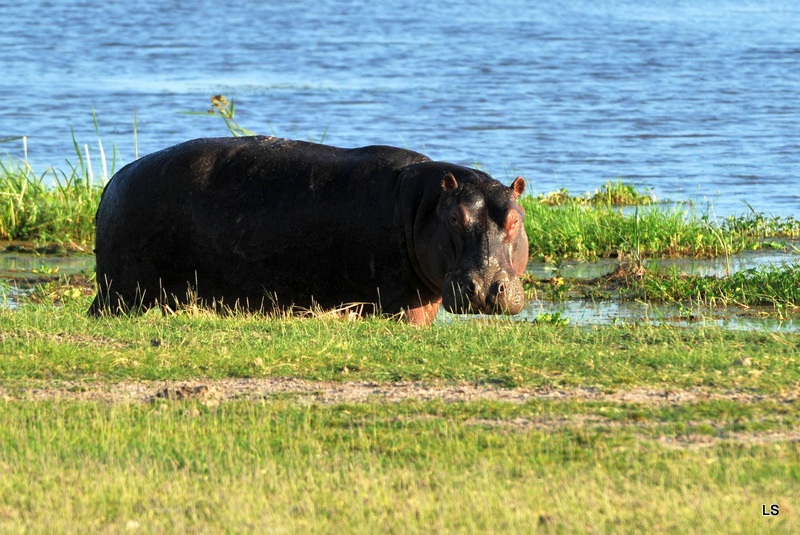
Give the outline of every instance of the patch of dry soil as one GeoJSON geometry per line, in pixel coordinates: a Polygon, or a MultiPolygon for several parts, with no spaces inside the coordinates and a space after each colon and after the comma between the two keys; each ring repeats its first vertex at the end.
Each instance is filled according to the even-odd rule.
{"type": "Polygon", "coordinates": [[[752,403],[767,399],[779,402],[790,402],[800,399],[800,392],[794,392],[778,397],[743,391],[713,391],[701,389],[669,390],[642,387],[625,390],[611,391],[590,387],[564,388],[516,388],[512,389],[470,384],[429,384],[413,382],[399,382],[393,383],[312,381],[279,377],[275,378],[101,383],[81,381],[66,381],[34,387],[9,387],[0,385],[0,400],[78,400],[114,403],[138,403],[169,399],[175,400],[200,399],[212,404],[234,400],[262,400],[286,395],[300,403],[330,404],[372,402],[394,403],[409,400],[442,400],[448,402],[487,400],[521,403],[534,399],[641,403],[656,406],[661,406],[720,399],[731,400],[743,403],[752,403]]]}
{"type": "MultiPolygon", "coordinates": [[[[753,403],[763,400],[788,403],[800,400],[800,391],[778,396],[767,396],[745,391],[714,391],[699,389],[672,391],[649,388],[609,391],[591,387],[571,388],[523,388],[507,389],[483,385],[463,384],[454,385],[407,382],[390,383],[309,381],[290,378],[264,378],[260,379],[241,379],[99,383],[79,381],[67,381],[39,386],[0,386],[0,400],[44,401],[57,400],[96,401],[110,403],[154,403],[164,401],[196,400],[208,406],[215,406],[226,401],[243,400],[255,401],[279,398],[285,398],[301,404],[327,404],[372,402],[395,403],[410,400],[442,400],[448,402],[487,400],[521,403],[536,399],[571,401],[592,401],[645,404],[656,407],[720,399],[731,400],[741,403],[753,403]]],[[[599,415],[572,414],[510,419],[469,419],[463,424],[506,429],[512,432],[540,431],[555,432],[567,427],[584,428],[598,426],[611,428],[634,427],[653,432],[656,422],[617,422],[599,415]]],[[[750,445],[784,442],[800,443],[800,429],[790,426],[785,429],[760,432],[730,432],[722,430],[712,435],[692,433],[651,437],[663,446],[686,450],[705,449],[724,441],[750,445]]]]}

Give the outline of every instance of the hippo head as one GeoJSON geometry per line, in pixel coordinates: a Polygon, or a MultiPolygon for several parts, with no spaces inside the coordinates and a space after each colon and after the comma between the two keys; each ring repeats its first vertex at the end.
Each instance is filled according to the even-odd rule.
{"type": "Polygon", "coordinates": [[[441,289],[442,302],[446,310],[453,313],[516,314],[524,308],[524,293],[519,277],[525,270],[528,257],[528,239],[523,225],[525,212],[516,201],[525,189],[525,179],[517,177],[508,188],[485,173],[464,167],[431,162],[425,165],[430,186],[436,188],[435,217],[429,217],[430,224],[416,226],[417,257],[431,283],[441,289]]]}
{"type": "Polygon", "coordinates": [[[524,293],[519,277],[525,270],[528,257],[528,242],[524,227],[524,210],[516,201],[526,188],[523,177],[516,178],[509,189],[493,179],[488,179],[475,171],[477,181],[468,175],[458,180],[454,174],[447,174],[442,181],[443,196],[440,206],[439,218],[442,225],[448,228],[449,248],[451,264],[445,276],[443,288],[443,306],[451,313],[517,314],[524,308],[524,293]]]}

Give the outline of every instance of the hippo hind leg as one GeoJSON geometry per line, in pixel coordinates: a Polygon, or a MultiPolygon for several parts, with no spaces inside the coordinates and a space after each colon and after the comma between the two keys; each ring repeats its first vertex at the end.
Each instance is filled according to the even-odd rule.
{"type": "Polygon", "coordinates": [[[152,307],[158,303],[157,290],[151,292],[138,286],[133,289],[126,290],[117,288],[112,284],[98,283],[98,291],[87,312],[89,316],[120,315],[141,313],[152,307]]]}
{"type": "Polygon", "coordinates": [[[179,306],[192,300],[191,289],[187,286],[181,294],[175,287],[171,290],[156,287],[146,288],[137,287],[131,291],[118,291],[110,286],[99,289],[87,312],[89,316],[97,317],[105,315],[118,315],[141,314],[154,307],[161,307],[165,312],[174,312],[179,306]]]}
{"type": "Polygon", "coordinates": [[[187,294],[187,284],[180,285],[163,283],[154,265],[130,262],[123,260],[115,264],[123,269],[115,270],[103,270],[98,262],[97,279],[97,294],[87,312],[90,316],[134,314],[141,313],[155,306],[167,307],[175,311],[181,302],[185,302],[187,294]]]}

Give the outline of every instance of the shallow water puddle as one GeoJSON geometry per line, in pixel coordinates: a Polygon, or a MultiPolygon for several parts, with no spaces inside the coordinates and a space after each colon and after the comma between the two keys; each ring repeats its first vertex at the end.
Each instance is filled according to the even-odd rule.
{"type": "MultiPolygon", "coordinates": [[[[727,307],[696,307],[689,309],[661,303],[657,304],[616,300],[598,301],[594,302],[582,299],[574,299],[561,302],[555,302],[543,300],[532,300],[519,315],[506,317],[511,320],[528,322],[541,321],[545,323],[565,323],[569,325],[633,325],[637,324],[668,325],[676,327],[702,327],[715,326],[735,330],[762,330],[776,332],[787,332],[800,330],[800,319],[779,318],[762,315],[757,311],[744,312],[740,309],[727,307]]],[[[455,315],[441,311],[436,318],[436,322],[465,321],[474,320],[477,316],[455,315]]],[[[480,315],[481,319],[491,320],[492,316],[480,315]]]]}
{"type": "MultiPolygon", "coordinates": [[[[746,311],[736,308],[694,306],[690,308],[662,303],[648,303],[616,300],[603,300],[571,299],[561,302],[533,299],[515,319],[522,321],[546,320],[557,322],[562,319],[578,325],[603,325],[645,323],[656,325],[663,324],[686,327],[714,325],[730,329],[782,331],[800,330],[800,319],[768,317],[757,309],[746,311]]],[[[674,270],[680,273],[701,276],[724,276],[728,274],[754,268],[787,266],[800,263],[800,256],[794,251],[757,250],[744,252],[731,257],[708,260],[688,259],[648,259],[643,264],[648,270],[671,274],[674,270]]],[[[549,279],[556,276],[574,280],[590,280],[609,274],[619,267],[619,261],[615,259],[601,259],[595,262],[563,262],[559,265],[540,263],[529,263],[526,271],[537,279],[549,279]]],[[[440,313],[437,321],[465,320],[470,317],[440,313]]]]}
{"type": "Polygon", "coordinates": [[[20,297],[30,293],[38,283],[50,280],[61,275],[67,276],[82,273],[91,274],[95,267],[95,259],[93,255],[60,256],[56,255],[42,255],[11,253],[0,253],[0,305],[12,308],[16,307],[20,297]]]}
{"type": "Polygon", "coordinates": [[[92,272],[95,266],[95,259],[93,255],[59,256],[39,255],[8,253],[1,253],[0,258],[0,278],[5,279],[24,277],[34,277],[38,275],[51,275],[55,273],[72,274],[83,271],[92,272]]]}
{"type": "Polygon", "coordinates": [[[558,303],[535,300],[528,305],[518,317],[523,321],[534,321],[542,315],[546,315],[569,319],[569,324],[588,325],[627,325],[641,323],[648,323],[654,325],[668,325],[682,327],[718,326],[728,329],[743,330],[794,331],[800,329],[800,320],[788,318],[781,319],[773,317],[760,316],[757,312],[744,313],[741,309],[726,307],[694,307],[690,309],[672,305],[613,300],[604,301],[570,300],[558,303]]]}

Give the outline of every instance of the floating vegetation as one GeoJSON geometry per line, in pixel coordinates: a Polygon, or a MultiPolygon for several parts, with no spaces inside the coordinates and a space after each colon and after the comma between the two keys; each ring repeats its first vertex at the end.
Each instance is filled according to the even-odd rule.
{"type": "Polygon", "coordinates": [[[647,271],[625,276],[625,287],[619,291],[623,298],[651,301],[696,302],[708,306],[739,306],[743,307],[764,306],[780,309],[797,308],[800,304],[800,266],[795,265],[786,267],[770,266],[739,271],[723,277],[688,275],[673,271],[669,273],[662,273],[647,271]]]}
{"type": "Polygon", "coordinates": [[[738,271],[722,276],[689,274],[681,272],[676,265],[666,269],[657,267],[646,268],[634,262],[622,261],[617,269],[605,275],[591,279],[566,278],[559,275],[549,278],[538,278],[528,273],[521,276],[526,299],[561,303],[578,300],[596,301],[636,301],[650,303],[666,303],[681,306],[701,305],[705,307],[738,307],[746,309],[755,308],[755,312],[768,314],[790,312],[800,312],[800,264],[762,266],[738,271]]]}
{"type": "Polygon", "coordinates": [[[570,317],[563,315],[559,312],[554,312],[552,313],[543,313],[539,314],[533,319],[532,323],[537,324],[543,325],[543,324],[559,326],[567,326],[570,322],[570,317]]]}
{"type": "Polygon", "coordinates": [[[756,213],[751,207],[751,212],[740,216],[730,216],[722,221],[722,227],[728,233],[755,238],[794,237],[800,237],[800,223],[792,217],[769,216],[762,213],[756,213]]]}

